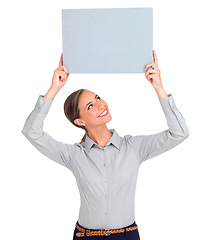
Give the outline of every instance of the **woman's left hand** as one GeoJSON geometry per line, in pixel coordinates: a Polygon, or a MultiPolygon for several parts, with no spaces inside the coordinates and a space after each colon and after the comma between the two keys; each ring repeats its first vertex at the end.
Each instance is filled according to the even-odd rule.
{"type": "Polygon", "coordinates": [[[146,71],[145,75],[146,79],[150,82],[155,89],[161,88],[163,87],[162,85],[160,73],[160,69],[158,67],[158,61],[157,56],[154,50],[153,51],[153,57],[154,61],[146,65],[144,70],[146,71]],[[150,67],[152,67],[152,69],[147,69],[150,67]]]}

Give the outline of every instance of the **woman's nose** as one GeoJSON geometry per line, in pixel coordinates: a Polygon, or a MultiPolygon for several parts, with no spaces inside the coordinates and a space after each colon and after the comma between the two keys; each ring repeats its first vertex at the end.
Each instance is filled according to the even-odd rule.
{"type": "Polygon", "coordinates": [[[99,105],[99,110],[103,109],[104,108],[104,104],[100,104],[102,105],[99,105]]]}

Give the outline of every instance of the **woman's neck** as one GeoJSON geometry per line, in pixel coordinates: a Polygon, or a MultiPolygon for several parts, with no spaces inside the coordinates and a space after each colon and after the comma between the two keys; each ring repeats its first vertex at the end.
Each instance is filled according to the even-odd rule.
{"type": "Polygon", "coordinates": [[[96,143],[100,146],[103,147],[107,142],[108,144],[108,142],[112,136],[113,133],[109,131],[109,130],[106,125],[104,127],[100,127],[89,130],[88,131],[88,136],[96,143]]]}

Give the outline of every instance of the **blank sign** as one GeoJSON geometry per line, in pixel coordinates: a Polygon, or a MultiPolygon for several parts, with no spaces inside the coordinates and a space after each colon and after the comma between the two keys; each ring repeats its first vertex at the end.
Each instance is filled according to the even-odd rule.
{"type": "Polygon", "coordinates": [[[68,69],[69,73],[145,73],[144,69],[145,65],[153,61],[153,8],[102,8],[100,9],[62,9],[62,33],[63,55],[63,63],[68,69]]]}

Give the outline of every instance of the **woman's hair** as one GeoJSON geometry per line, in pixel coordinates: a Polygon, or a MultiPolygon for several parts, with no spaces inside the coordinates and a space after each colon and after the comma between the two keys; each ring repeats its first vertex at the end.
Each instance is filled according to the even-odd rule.
{"type": "Polygon", "coordinates": [[[84,135],[80,142],[80,143],[84,142],[87,134],[87,128],[86,130],[85,126],[80,126],[74,123],[74,120],[78,118],[80,118],[80,112],[78,107],[79,103],[79,100],[81,95],[83,91],[88,90],[86,89],[80,89],[70,94],[67,98],[64,103],[64,111],[65,115],[70,122],[75,126],[79,128],[80,128],[84,129],[86,133],[84,135]]]}

